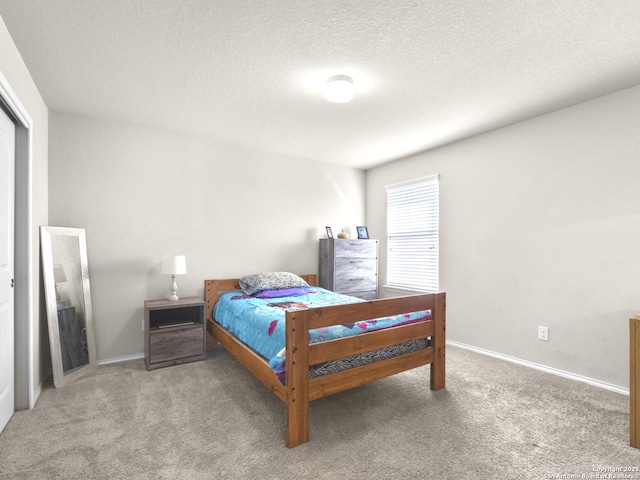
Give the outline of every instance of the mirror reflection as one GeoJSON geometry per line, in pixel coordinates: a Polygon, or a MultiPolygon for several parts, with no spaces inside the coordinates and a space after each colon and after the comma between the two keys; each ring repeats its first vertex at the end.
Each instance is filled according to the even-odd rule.
{"type": "Polygon", "coordinates": [[[85,234],[84,229],[57,227],[41,227],[42,258],[46,300],[54,382],[56,387],[83,373],[96,364],[95,345],[93,330],[85,234]]]}

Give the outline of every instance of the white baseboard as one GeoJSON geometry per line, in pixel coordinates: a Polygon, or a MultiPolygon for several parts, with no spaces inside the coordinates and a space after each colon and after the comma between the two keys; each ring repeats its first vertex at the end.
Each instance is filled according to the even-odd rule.
{"type": "Polygon", "coordinates": [[[121,357],[117,357],[106,359],[100,360],[96,363],[99,365],[104,365],[123,362],[141,359],[144,359],[144,354],[142,353],[135,354],[121,357]]]}
{"type": "Polygon", "coordinates": [[[452,346],[461,348],[510,362],[556,375],[562,377],[592,385],[601,388],[625,395],[629,395],[629,389],[597,380],[550,367],[532,362],[487,350],[447,339],[446,343],[452,346]]]}

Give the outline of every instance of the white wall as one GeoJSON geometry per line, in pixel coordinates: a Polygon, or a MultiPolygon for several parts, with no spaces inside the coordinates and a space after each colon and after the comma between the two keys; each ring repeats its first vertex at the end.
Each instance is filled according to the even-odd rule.
{"type": "Polygon", "coordinates": [[[51,225],[85,228],[86,232],[98,359],[105,360],[139,354],[143,344],[142,324],[144,299],[163,298],[169,292],[170,278],[160,274],[159,264],[164,254],[186,254],[188,274],[177,278],[179,296],[203,296],[203,281],[208,278],[230,278],[263,271],[287,270],[299,273],[316,273],[318,269],[318,239],[325,236],[324,225],[331,225],[336,232],[345,227],[353,229],[364,220],[365,174],[360,170],[218,144],[211,140],[81,117],[52,113],[50,120],[49,216],[51,225]]]}
{"type": "MultiPolygon", "coordinates": [[[[31,383],[28,387],[32,393],[31,401],[34,402],[43,380],[50,368],[50,360],[47,337],[46,317],[44,309],[43,292],[41,287],[40,260],[39,225],[46,224],[48,212],[47,194],[48,146],[48,110],[4,23],[0,16],[0,71],[32,121],[31,136],[31,165],[16,165],[16,174],[21,185],[16,186],[19,196],[21,189],[28,199],[23,202],[29,204],[26,209],[18,208],[21,215],[31,216],[30,223],[23,218],[16,218],[17,225],[26,224],[31,241],[30,249],[26,254],[30,264],[30,279],[22,278],[22,273],[16,270],[16,290],[26,288],[28,308],[23,305],[16,305],[17,326],[16,365],[16,383],[17,389],[16,408],[29,408],[29,398],[25,397],[22,387],[23,382],[29,383],[24,377],[31,376],[31,383]],[[22,337],[26,330],[30,330],[31,336],[25,341],[29,343],[29,349],[24,344],[22,337]]],[[[24,249],[25,245],[16,245],[16,250],[24,249]]]]}
{"type": "Polygon", "coordinates": [[[381,238],[380,284],[386,279],[386,197],[384,185],[435,173],[440,174],[441,208],[441,289],[447,292],[448,339],[579,375],[628,389],[628,318],[640,311],[640,110],[640,86],[375,168],[367,172],[367,220],[371,235],[381,238]],[[537,325],[549,326],[549,342],[537,341],[537,325]]]}

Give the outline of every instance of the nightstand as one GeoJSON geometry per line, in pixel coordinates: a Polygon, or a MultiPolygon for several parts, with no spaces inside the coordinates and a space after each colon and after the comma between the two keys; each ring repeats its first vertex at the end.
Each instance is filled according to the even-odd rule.
{"type": "Polygon", "coordinates": [[[205,359],[205,340],[204,301],[197,297],[186,297],[175,301],[167,300],[148,300],[144,301],[145,311],[145,361],[147,370],[205,359]]]}

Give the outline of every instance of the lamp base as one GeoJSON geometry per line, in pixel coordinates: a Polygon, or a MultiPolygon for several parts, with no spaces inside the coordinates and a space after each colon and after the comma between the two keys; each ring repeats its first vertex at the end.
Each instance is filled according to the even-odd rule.
{"type": "Polygon", "coordinates": [[[169,297],[167,297],[168,300],[175,301],[179,299],[177,295],[177,284],[175,279],[175,275],[172,275],[172,281],[171,288],[170,292],[171,292],[169,297]]]}

